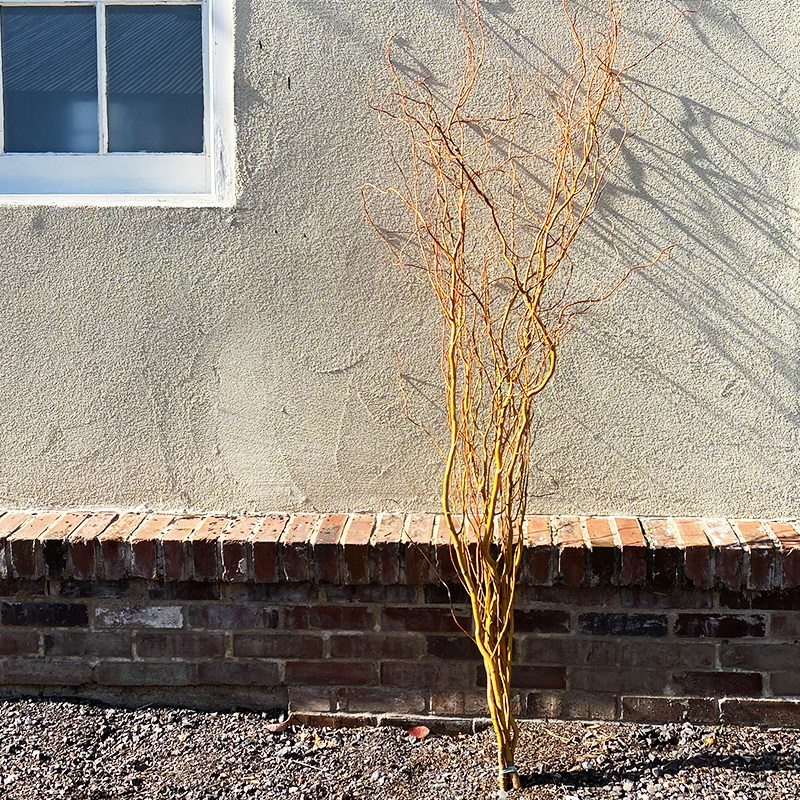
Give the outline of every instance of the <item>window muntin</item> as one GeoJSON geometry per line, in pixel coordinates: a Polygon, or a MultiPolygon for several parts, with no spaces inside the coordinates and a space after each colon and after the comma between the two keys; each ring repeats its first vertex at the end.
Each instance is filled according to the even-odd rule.
{"type": "Polygon", "coordinates": [[[232,62],[232,1],[225,0],[0,0],[0,85],[3,89],[0,144],[7,144],[0,158],[0,202],[54,202],[106,204],[228,205],[232,200],[233,99],[232,62]],[[35,48],[19,46],[27,39],[37,41],[52,61],[52,50],[68,54],[67,64],[37,71],[35,48]],[[21,98],[29,105],[28,117],[18,111],[21,98]],[[89,17],[93,17],[91,47],[88,39],[89,17]],[[33,126],[30,118],[48,123],[33,126]],[[29,98],[13,95],[28,90],[29,98]]]}

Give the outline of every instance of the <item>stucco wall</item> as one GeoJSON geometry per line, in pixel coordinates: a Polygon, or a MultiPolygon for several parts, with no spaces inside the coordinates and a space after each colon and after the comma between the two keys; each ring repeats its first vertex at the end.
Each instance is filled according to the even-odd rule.
{"type": "MultiPolygon", "coordinates": [[[[457,40],[449,1],[239,0],[236,12],[236,99],[239,197],[234,209],[0,207],[0,501],[2,505],[189,508],[199,510],[342,509],[436,509],[439,458],[422,434],[403,419],[396,366],[435,396],[439,332],[427,288],[415,275],[397,272],[361,214],[359,186],[387,176],[379,127],[364,101],[367,84],[382,64],[384,41],[395,32],[408,43],[407,56],[447,81],[457,40]]],[[[548,512],[791,516],[798,514],[798,282],[797,278],[798,134],[800,40],[795,13],[784,0],[707,0],[701,13],[681,23],[668,45],[637,73],[652,108],[647,124],[624,152],[583,252],[599,265],[638,263],[674,243],[673,258],[636,276],[566,342],[559,374],[541,403],[533,510],[548,512]]],[[[523,61],[564,63],[559,5],[555,0],[500,0],[485,3],[491,48],[515,68],[523,61]]],[[[668,0],[636,0],[627,11],[635,43],[664,34],[677,10],[668,0]]]]}

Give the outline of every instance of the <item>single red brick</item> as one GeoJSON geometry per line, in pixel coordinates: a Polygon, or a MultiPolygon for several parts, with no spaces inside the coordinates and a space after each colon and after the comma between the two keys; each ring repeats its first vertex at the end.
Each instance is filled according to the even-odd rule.
{"type": "Polygon", "coordinates": [[[435,657],[448,660],[467,661],[481,661],[480,652],[472,638],[463,634],[454,636],[426,635],[426,653],[435,657]]]}
{"type": "Polygon", "coordinates": [[[32,515],[24,512],[6,512],[0,516],[0,579],[6,579],[10,573],[9,562],[10,564],[10,554],[6,552],[6,541],[11,534],[30,519],[32,515]]]}
{"type": "Polygon", "coordinates": [[[751,726],[799,727],[800,723],[800,701],[796,700],[772,699],[726,699],[720,700],[720,722],[726,725],[751,726]]]}
{"type": "Polygon", "coordinates": [[[248,555],[249,543],[253,536],[255,528],[263,522],[263,518],[252,516],[237,517],[220,536],[220,549],[222,565],[222,580],[229,582],[246,582],[250,576],[249,559],[248,555]]]}
{"type": "Polygon", "coordinates": [[[168,581],[186,581],[190,576],[191,564],[189,546],[193,533],[198,529],[202,521],[199,517],[186,516],[177,518],[158,539],[163,554],[164,578],[168,581]]]}
{"type": "Polygon", "coordinates": [[[800,638],[800,614],[772,614],[770,622],[770,636],[776,638],[785,638],[796,639],[800,638]]]}
{"type": "Polygon", "coordinates": [[[142,658],[220,658],[224,656],[224,634],[219,634],[174,632],[154,633],[138,631],[136,643],[137,655],[142,658]]]}
{"type": "Polygon", "coordinates": [[[566,585],[571,587],[578,586],[584,581],[585,575],[587,549],[581,529],[580,518],[559,516],[553,518],[554,541],[559,547],[559,570],[566,585]]]}
{"type": "Polygon", "coordinates": [[[401,559],[404,519],[401,515],[381,514],[378,521],[372,540],[371,557],[371,573],[374,581],[383,585],[392,585],[400,582],[401,570],[401,559]]]}
{"type": "Polygon", "coordinates": [[[666,670],[636,669],[626,669],[619,667],[612,667],[607,669],[597,668],[574,668],[570,671],[569,688],[575,691],[622,694],[640,694],[663,695],[668,686],[668,674],[666,670]]]}
{"type": "Polygon", "coordinates": [[[648,723],[671,723],[686,722],[702,724],[711,724],[716,722],[716,705],[713,700],[701,698],[681,698],[626,696],[622,697],[621,720],[625,722],[648,723]]]}
{"type": "Polygon", "coordinates": [[[768,527],[779,541],[780,545],[782,566],[781,570],[782,588],[791,588],[800,587],[800,536],[795,526],[788,522],[769,521],[768,527]]]}
{"type": "Polygon", "coordinates": [[[729,523],[723,519],[703,519],[703,525],[715,552],[715,575],[718,581],[724,586],[731,589],[739,589],[742,585],[742,571],[744,552],[742,545],[729,523]]]}
{"type": "MultiPolygon", "coordinates": [[[[566,669],[561,666],[533,666],[513,665],[511,675],[511,687],[522,689],[542,689],[557,690],[566,688],[566,669]]],[[[478,667],[476,685],[482,688],[486,686],[486,676],[482,665],[478,667]]]]}
{"type": "Polygon", "coordinates": [[[795,696],[800,695],[800,672],[794,671],[789,672],[772,672],[770,676],[770,686],[772,695],[777,697],[788,696],[795,696]]]}
{"type": "Polygon", "coordinates": [[[279,684],[277,664],[266,662],[238,662],[228,658],[217,660],[204,660],[197,664],[196,681],[201,685],[255,686],[264,687],[273,687],[279,684]]]}
{"type": "Polygon", "coordinates": [[[459,662],[437,661],[430,661],[420,662],[388,661],[381,664],[381,684],[402,687],[448,689],[472,689],[470,678],[471,670],[470,664],[459,662]]]}
{"type": "Polygon", "coordinates": [[[303,630],[310,629],[333,630],[366,630],[374,628],[374,620],[372,612],[369,607],[349,605],[345,606],[329,605],[318,605],[314,606],[289,606],[284,609],[283,627],[288,630],[303,630]]]}
{"type": "Polygon", "coordinates": [[[127,556],[128,541],[132,534],[145,520],[145,514],[128,513],[122,515],[100,534],[98,538],[102,563],[99,567],[100,576],[110,580],[120,580],[125,577],[127,556]]]}
{"type": "Polygon", "coordinates": [[[39,636],[37,632],[31,631],[0,631],[0,655],[5,656],[17,656],[26,654],[37,655],[39,650],[39,636]]]}
{"type": "Polygon", "coordinates": [[[711,560],[712,551],[709,540],[700,521],[696,519],[674,519],[678,536],[684,545],[684,565],[686,578],[698,587],[709,588],[713,585],[713,576],[711,560]]]}
{"type": "Polygon", "coordinates": [[[89,580],[95,577],[95,548],[99,537],[116,518],[116,514],[110,512],[90,514],[68,539],[71,553],[73,577],[79,580],[89,580]]]}
{"type": "Polygon", "coordinates": [[[591,580],[594,584],[608,585],[615,582],[617,549],[612,528],[608,519],[604,518],[586,518],[585,523],[587,536],[591,545],[590,554],[591,580]]]}
{"type": "Polygon", "coordinates": [[[34,516],[33,514],[25,512],[3,512],[0,516],[0,538],[5,538],[34,516]]]}
{"type": "Polygon", "coordinates": [[[645,534],[652,544],[652,584],[655,589],[662,590],[672,588],[677,585],[680,566],[682,559],[682,553],[676,540],[670,520],[661,518],[649,518],[642,521],[645,534]]]}
{"type": "Polygon", "coordinates": [[[133,576],[151,579],[156,578],[158,568],[157,545],[158,539],[168,527],[174,518],[170,515],[152,514],[140,525],[136,529],[129,538],[129,544],[131,552],[131,572],[133,576]]]}
{"type": "Polygon", "coordinates": [[[771,643],[767,642],[751,643],[738,643],[723,642],[719,647],[719,657],[721,666],[739,669],[746,669],[761,671],[796,670],[798,649],[797,645],[793,643],[771,643]]]}
{"type": "Polygon", "coordinates": [[[680,673],[673,676],[673,685],[679,689],[682,694],[704,697],[747,696],[757,696],[762,694],[762,675],[757,673],[708,671],[704,672],[693,671],[680,673]]]}
{"type": "Polygon", "coordinates": [[[716,645],[712,642],[690,642],[668,643],[644,641],[639,638],[620,640],[620,662],[621,666],[649,669],[665,668],[712,669],[716,664],[716,645]]]}
{"type": "Polygon", "coordinates": [[[719,638],[726,639],[748,637],[764,637],[766,627],[764,615],[703,614],[679,613],[675,621],[674,632],[676,637],[707,638],[719,638]]]}
{"type": "MultiPolygon", "coordinates": [[[[489,716],[486,691],[443,691],[431,693],[430,708],[431,714],[449,716],[489,716]]],[[[519,717],[520,713],[518,709],[516,713],[519,717]]]]}
{"type": "Polygon", "coordinates": [[[552,543],[552,537],[549,517],[541,516],[525,516],[525,551],[522,558],[522,581],[530,585],[549,585],[552,581],[555,565],[554,555],[556,551],[552,543]]]}
{"type": "Polygon", "coordinates": [[[292,581],[308,581],[310,577],[310,542],[315,527],[319,520],[318,516],[314,514],[294,514],[281,538],[284,573],[287,580],[292,581]]]}
{"type": "Polygon", "coordinates": [[[38,538],[41,547],[45,578],[51,579],[59,579],[68,577],[67,571],[68,540],[72,532],[87,518],[88,513],[66,512],[38,538]]]}
{"type": "Polygon", "coordinates": [[[430,632],[470,630],[471,622],[470,616],[464,612],[457,613],[450,609],[438,608],[398,607],[385,607],[381,615],[381,631],[409,631],[430,632]]]}
{"type": "Polygon", "coordinates": [[[231,522],[229,518],[218,516],[209,516],[195,532],[190,537],[193,564],[194,569],[193,573],[195,580],[220,580],[219,558],[220,539],[231,522]]]}
{"type": "Polygon", "coordinates": [[[375,515],[367,514],[357,514],[350,517],[340,543],[342,551],[345,574],[343,579],[347,585],[366,584],[370,583],[370,541],[377,519],[375,515]]]}
{"type": "Polygon", "coordinates": [[[617,719],[617,695],[611,694],[571,692],[529,692],[527,698],[526,708],[528,717],[539,718],[586,720],[596,719],[605,721],[617,719]]]}
{"type": "Polygon", "coordinates": [[[318,581],[330,584],[340,584],[339,565],[339,544],[349,517],[345,514],[327,514],[322,519],[312,541],[312,552],[318,581]]]}
{"type": "Polygon", "coordinates": [[[338,689],[337,694],[337,703],[338,711],[347,713],[360,712],[375,712],[378,708],[381,712],[416,715],[425,713],[425,694],[416,691],[382,687],[376,688],[354,688],[338,689]]]}
{"type": "Polygon", "coordinates": [[[12,574],[16,577],[34,579],[43,575],[43,566],[40,555],[40,547],[37,543],[37,539],[59,518],[60,514],[52,512],[33,515],[7,538],[10,550],[12,574]]]}
{"type": "Polygon", "coordinates": [[[434,564],[434,552],[432,543],[436,517],[430,514],[413,514],[409,516],[403,536],[405,547],[406,580],[409,585],[427,585],[437,582],[434,564]]]}
{"type": "Polygon", "coordinates": [[[330,653],[333,658],[344,658],[374,660],[381,659],[417,659],[423,654],[422,639],[419,635],[404,635],[388,636],[369,633],[362,635],[333,635],[330,640],[330,653]]]}
{"type": "Polygon", "coordinates": [[[773,542],[765,528],[758,520],[734,520],[731,524],[745,545],[749,565],[747,581],[747,588],[763,591],[769,590],[775,585],[780,584],[777,580],[778,572],[776,561],[777,554],[773,542]]]}
{"type": "Polygon", "coordinates": [[[275,659],[277,658],[313,659],[322,657],[323,641],[320,636],[280,633],[270,633],[266,634],[233,634],[233,653],[235,657],[244,658],[275,659]]]}
{"type": "Polygon", "coordinates": [[[549,664],[583,666],[588,664],[611,665],[616,664],[616,644],[611,641],[588,640],[575,637],[542,637],[538,635],[520,637],[517,656],[519,662],[533,664],[549,664]]]}
{"type": "Polygon", "coordinates": [[[378,683],[378,671],[377,664],[370,662],[360,662],[332,661],[328,660],[319,662],[309,661],[288,661],[285,666],[286,674],[286,683],[305,686],[363,686],[378,683]]]}
{"type": "Polygon", "coordinates": [[[73,686],[91,683],[93,678],[91,664],[78,660],[62,660],[35,658],[16,658],[6,660],[3,665],[2,683],[14,685],[73,686]]]}
{"type": "Polygon", "coordinates": [[[547,633],[568,633],[570,629],[570,612],[566,610],[542,609],[524,610],[518,607],[514,613],[515,631],[522,633],[526,632],[547,633]]]}
{"type": "Polygon", "coordinates": [[[279,583],[282,579],[279,569],[278,552],[279,543],[289,520],[289,515],[274,514],[266,517],[261,525],[252,537],[252,553],[254,577],[256,582],[272,584],[279,583]]]}
{"type": "Polygon", "coordinates": [[[647,575],[647,543],[643,536],[639,520],[635,518],[615,518],[615,523],[622,547],[620,574],[620,585],[625,586],[639,586],[645,583],[647,575]]]}
{"type": "Polygon", "coordinates": [[[331,690],[327,688],[290,687],[288,691],[289,701],[289,710],[293,716],[297,713],[308,712],[317,714],[332,711],[331,698],[331,690]]]}

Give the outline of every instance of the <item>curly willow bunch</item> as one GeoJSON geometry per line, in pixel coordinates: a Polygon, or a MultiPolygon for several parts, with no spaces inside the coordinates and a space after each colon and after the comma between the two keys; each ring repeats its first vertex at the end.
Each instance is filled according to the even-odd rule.
{"type": "Polygon", "coordinates": [[[456,4],[465,47],[458,86],[446,97],[426,79],[408,79],[388,43],[387,54],[390,91],[379,101],[369,98],[393,142],[400,181],[385,189],[368,183],[362,190],[367,216],[402,264],[423,270],[433,289],[443,317],[442,375],[444,379],[449,440],[439,445],[445,461],[442,494],[444,516],[451,535],[458,573],[471,601],[475,640],[486,670],[488,703],[497,739],[500,788],[505,789],[521,785],[513,759],[520,732],[511,705],[511,668],[516,580],[524,543],[522,524],[526,511],[532,438],[533,401],[554,375],[560,343],[582,312],[611,295],[638,265],[610,283],[593,282],[594,292],[581,296],[592,273],[581,274],[569,254],[578,234],[591,215],[606,177],[632,132],[622,80],[630,63],[618,0],[601,0],[584,22],[582,6],[562,5],[576,58],[559,87],[544,90],[550,110],[549,148],[537,151],[529,149],[534,117],[526,110],[536,83],[518,86],[510,76],[491,92],[500,108],[489,115],[480,112],[486,50],[479,0],[468,13],[456,4]],[[406,226],[389,232],[376,221],[377,205],[385,212],[385,200],[393,201],[406,226]]]}

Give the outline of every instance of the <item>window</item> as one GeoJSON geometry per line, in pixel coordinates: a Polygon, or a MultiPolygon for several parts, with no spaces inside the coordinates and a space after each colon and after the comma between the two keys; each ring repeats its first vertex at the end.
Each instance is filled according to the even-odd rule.
{"type": "Polygon", "coordinates": [[[233,121],[232,16],[231,0],[13,0],[0,0],[0,202],[115,204],[226,205],[232,202],[233,121]]]}

